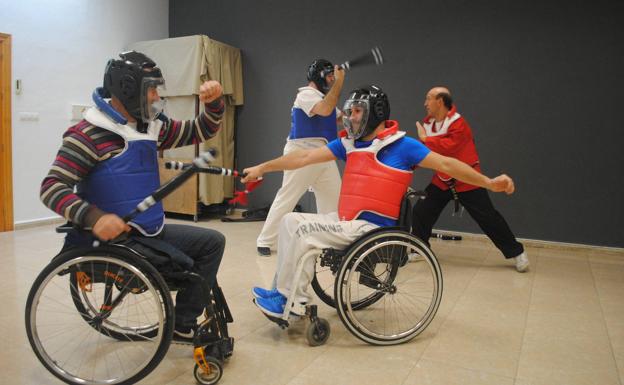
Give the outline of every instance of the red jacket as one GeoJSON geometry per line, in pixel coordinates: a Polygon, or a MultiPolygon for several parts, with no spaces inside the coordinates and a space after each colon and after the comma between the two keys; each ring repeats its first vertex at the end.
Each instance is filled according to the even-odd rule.
{"type": "MultiPolygon", "coordinates": [[[[456,107],[454,105],[447,115],[441,127],[436,128],[435,121],[431,116],[425,117],[423,125],[426,131],[427,136],[424,143],[431,150],[442,155],[457,159],[480,171],[479,160],[471,129],[466,120],[456,111],[456,107]]],[[[450,189],[447,183],[453,179],[449,176],[440,172],[436,172],[431,182],[442,190],[450,189]]],[[[480,187],[472,185],[460,181],[456,181],[456,191],[461,192],[470,191],[480,187]]]]}

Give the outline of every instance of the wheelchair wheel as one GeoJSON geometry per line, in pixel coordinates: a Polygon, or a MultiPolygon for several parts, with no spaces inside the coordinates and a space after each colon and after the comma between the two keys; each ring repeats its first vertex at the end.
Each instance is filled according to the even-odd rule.
{"type": "Polygon", "coordinates": [[[217,383],[221,379],[223,372],[222,363],[216,358],[209,356],[204,357],[206,369],[202,368],[197,364],[195,364],[194,371],[194,376],[198,384],[205,385],[212,385],[217,383]]]}
{"type": "Polygon", "coordinates": [[[70,384],[130,384],[138,381],[150,373],[159,363],[167,352],[172,338],[174,323],[173,304],[166,284],[158,272],[147,262],[128,250],[118,247],[103,247],[95,249],[73,249],[59,255],[43,270],[35,280],[28,296],[25,318],[27,335],[32,348],[40,361],[53,375],[70,384]]]}
{"type": "MultiPolygon", "coordinates": [[[[319,298],[323,302],[329,306],[336,308],[336,303],[334,297],[336,277],[336,273],[342,263],[344,256],[338,257],[328,257],[322,254],[316,261],[315,270],[315,274],[311,282],[311,285],[315,293],[319,298]]],[[[371,293],[370,296],[359,298],[351,303],[353,310],[358,310],[366,307],[383,297],[383,293],[371,293]]]]}
{"type": "Polygon", "coordinates": [[[335,295],[338,313],[342,322],[351,333],[365,342],[376,345],[392,345],[409,341],[423,331],[433,319],[440,304],[443,286],[441,270],[434,253],[417,238],[410,234],[402,231],[389,229],[375,232],[359,240],[351,247],[338,272],[335,285],[335,295]],[[369,298],[367,308],[359,311],[351,304],[369,298]]]}
{"type": "Polygon", "coordinates": [[[306,338],[310,346],[320,346],[326,343],[329,338],[331,331],[329,322],[325,319],[321,318],[317,318],[316,321],[311,322],[308,326],[306,330],[306,338]]]}

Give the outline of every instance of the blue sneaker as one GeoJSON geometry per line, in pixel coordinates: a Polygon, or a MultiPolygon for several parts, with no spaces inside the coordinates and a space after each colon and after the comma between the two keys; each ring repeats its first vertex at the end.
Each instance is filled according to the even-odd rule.
{"type": "Polygon", "coordinates": [[[284,307],[287,300],[287,298],[282,295],[278,293],[278,295],[272,297],[266,298],[259,297],[255,299],[255,303],[262,312],[268,315],[275,317],[281,317],[284,311],[284,307]]]}
{"type": "Polygon", "coordinates": [[[255,298],[269,298],[274,297],[278,295],[281,295],[276,288],[269,290],[259,287],[253,287],[252,290],[252,294],[253,294],[255,298]]]}

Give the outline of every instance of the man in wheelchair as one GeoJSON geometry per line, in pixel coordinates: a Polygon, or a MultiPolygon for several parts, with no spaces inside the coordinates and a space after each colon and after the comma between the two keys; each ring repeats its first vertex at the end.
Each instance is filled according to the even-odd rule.
{"type": "MultiPolygon", "coordinates": [[[[262,312],[271,317],[281,317],[291,290],[296,290],[295,303],[304,304],[312,299],[306,289],[315,275],[314,259],[306,261],[297,287],[291,287],[299,259],[312,249],[345,248],[362,235],[378,227],[396,225],[400,210],[401,201],[412,180],[413,169],[419,166],[443,172],[460,180],[498,192],[514,193],[514,184],[511,178],[504,174],[492,179],[481,174],[468,165],[455,159],[443,156],[431,151],[420,142],[405,135],[399,128],[397,121],[390,120],[390,107],[387,95],[379,87],[372,85],[352,90],[344,105],[343,123],[347,133],[346,137],[339,138],[320,148],[307,150],[299,150],[244,170],[247,174],[243,182],[257,179],[267,172],[296,169],[311,164],[341,159],[346,162],[337,213],[327,214],[289,213],[281,221],[278,242],[278,259],[273,288],[269,290],[258,287],[252,289],[256,304],[262,312]]],[[[295,305],[291,311],[298,314],[304,307],[295,305]]]]}
{"type": "MultiPolygon", "coordinates": [[[[214,136],[219,128],[224,109],[221,85],[215,81],[206,81],[199,88],[199,98],[205,109],[194,120],[178,121],[163,115],[164,101],[158,93],[165,84],[161,71],[151,59],[141,53],[131,51],[119,54],[120,59],[109,59],[105,69],[103,87],[97,89],[92,96],[96,105],[85,112],[83,120],[68,129],[63,136],[63,143],[48,174],[41,184],[41,199],[45,205],[83,230],[67,233],[64,249],[80,246],[91,246],[96,238],[103,241],[118,240],[123,234],[132,248],[144,256],[158,269],[177,269],[191,271],[201,275],[208,287],[213,287],[225,246],[225,237],[215,230],[181,225],[164,224],[164,210],[159,202],[127,223],[121,217],[129,213],[160,185],[157,151],[204,141],[214,136]]],[[[185,281],[176,296],[174,340],[191,343],[198,317],[202,312],[204,291],[199,283],[185,281]]]]}

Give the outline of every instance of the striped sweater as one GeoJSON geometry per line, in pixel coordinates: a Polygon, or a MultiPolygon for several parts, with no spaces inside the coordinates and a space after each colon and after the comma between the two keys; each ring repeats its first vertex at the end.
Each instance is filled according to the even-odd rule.
{"type": "MultiPolygon", "coordinates": [[[[97,163],[104,161],[122,152],[125,144],[122,137],[110,131],[93,125],[83,119],[77,124],[69,128],[63,135],[63,142],[48,174],[41,184],[40,197],[43,203],[49,208],[70,221],[85,227],[92,227],[99,218],[106,213],[80,198],[74,191],[74,187],[91,172],[97,163]]],[[[223,98],[219,98],[205,106],[205,111],[193,120],[178,121],[164,117],[164,122],[158,138],[158,146],[160,150],[178,147],[203,142],[214,136],[219,129],[224,110],[223,98]]]]}

